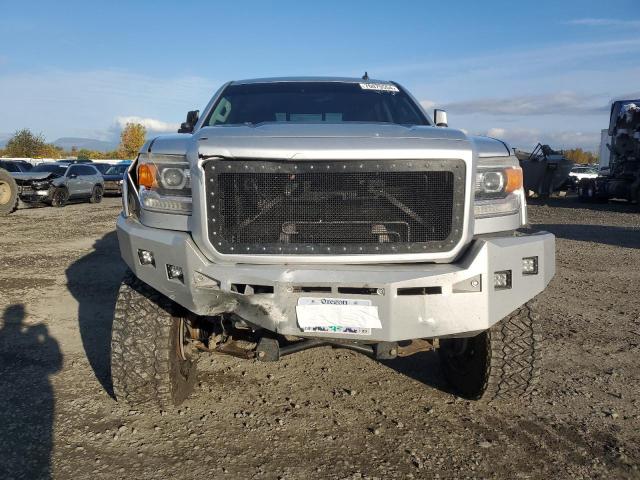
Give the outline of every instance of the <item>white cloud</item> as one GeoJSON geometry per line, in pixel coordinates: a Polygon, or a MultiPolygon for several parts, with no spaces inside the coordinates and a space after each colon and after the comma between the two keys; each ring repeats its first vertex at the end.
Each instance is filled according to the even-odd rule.
{"type": "Polygon", "coordinates": [[[443,104],[445,108],[452,112],[464,114],[478,113],[494,115],[550,115],[554,114],[569,115],[600,114],[608,110],[607,96],[578,94],[574,92],[556,92],[542,95],[527,95],[504,98],[488,98],[463,101],[443,104]]]}
{"type": "Polygon", "coordinates": [[[567,22],[566,23],[570,25],[600,27],[600,26],[609,27],[640,27],[640,20],[627,20],[604,18],[582,18],[578,19],[574,19],[567,22]]]}
{"type": "Polygon", "coordinates": [[[120,129],[124,128],[127,123],[137,123],[143,125],[148,131],[161,133],[176,132],[179,127],[180,123],[172,123],[152,118],[145,118],[137,116],[120,116],[116,118],[116,123],[120,129]]]}
{"type": "Polygon", "coordinates": [[[420,103],[423,108],[427,111],[429,111],[435,107],[437,103],[431,100],[421,100],[420,103]]]}
{"type": "Polygon", "coordinates": [[[491,137],[500,138],[504,138],[507,131],[503,128],[490,128],[486,133],[487,136],[491,137]]]}

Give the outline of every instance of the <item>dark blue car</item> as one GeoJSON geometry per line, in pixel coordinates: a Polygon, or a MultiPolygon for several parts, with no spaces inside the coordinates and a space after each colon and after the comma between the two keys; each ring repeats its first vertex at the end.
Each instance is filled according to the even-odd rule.
{"type": "Polygon", "coordinates": [[[116,194],[120,195],[122,191],[123,178],[129,167],[130,163],[121,163],[112,166],[103,174],[104,180],[104,192],[107,194],[116,194]]]}

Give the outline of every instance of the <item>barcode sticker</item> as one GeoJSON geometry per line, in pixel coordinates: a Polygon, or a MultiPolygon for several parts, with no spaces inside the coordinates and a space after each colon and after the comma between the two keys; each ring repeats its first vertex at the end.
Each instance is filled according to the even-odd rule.
{"type": "Polygon", "coordinates": [[[391,84],[371,83],[359,83],[361,89],[368,90],[382,91],[391,92],[399,92],[399,90],[396,86],[391,84]]]}

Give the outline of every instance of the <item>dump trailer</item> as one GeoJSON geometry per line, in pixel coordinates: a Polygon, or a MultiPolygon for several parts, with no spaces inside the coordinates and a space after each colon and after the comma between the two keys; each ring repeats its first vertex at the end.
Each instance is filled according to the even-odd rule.
{"type": "Polygon", "coordinates": [[[524,188],[528,195],[534,195],[540,198],[547,198],[555,191],[559,190],[565,183],[574,164],[565,157],[562,151],[553,150],[549,145],[545,145],[538,143],[534,150],[530,153],[524,152],[516,152],[524,177],[524,188]]]}
{"type": "Polygon", "coordinates": [[[616,101],[612,104],[608,131],[603,132],[601,142],[600,169],[599,176],[594,179],[586,179],[580,182],[578,191],[581,201],[606,201],[610,199],[620,199],[634,202],[640,209],[640,99],[616,101]]]}

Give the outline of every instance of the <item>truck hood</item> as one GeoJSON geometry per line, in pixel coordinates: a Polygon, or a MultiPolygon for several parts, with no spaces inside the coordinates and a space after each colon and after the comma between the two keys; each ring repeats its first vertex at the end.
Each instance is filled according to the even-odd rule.
{"type": "Polygon", "coordinates": [[[504,142],[494,138],[483,136],[468,136],[469,140],[473,143],[476,154],[479,158],[490,157],[506,157],[511,155],[511,148],[504,142]]]}
{"type": "Polygon", "coordinates": [[[407,127],[399,125],[379,124],[293,124],[266,123],[257,125],[205,127],[192,134],[176,134],[157,137],[143,147],[144,151],[168,154],[185,154],[195,143],[199,157],[218,156],[229,158],[278,158],[303,159],[307,157],[315,159],[360,158],[424,158],[424,150],[472,150],[479,156],[509,156],[509,150],[503,142],[492,138],[467,136],[462,130],[429,126],[417,126],[407,127]]]}

